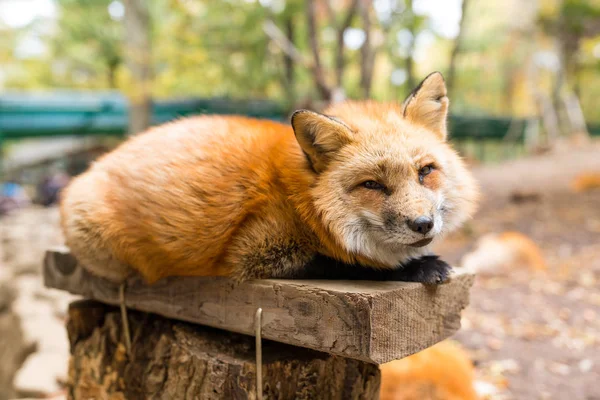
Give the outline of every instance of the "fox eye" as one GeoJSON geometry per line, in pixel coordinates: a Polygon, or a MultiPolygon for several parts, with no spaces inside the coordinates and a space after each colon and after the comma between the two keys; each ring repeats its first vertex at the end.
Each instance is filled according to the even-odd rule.
{"type": "Polygon", "coordinates": [[[433,167],[432,165],[428,165],[423,167],[419,170],[419,174],[425,176],[429,174],[433,171],[433,167]]]}
{"type": "Polygon", "coordinates": [[[368,189],[375,190],[384,190],[385,188],[385,186],[377,182],[372,180],[370,180],[363,182],[361,185],[366,188],[368,189]]]}
{"type": "Polygon", "coordinates": [[[423,167],[419,170],[419,179],[420,183],[424,183],[423,182],[424,177],[430,174],[434,169],[432,165],[428,165],[423,167]]]}

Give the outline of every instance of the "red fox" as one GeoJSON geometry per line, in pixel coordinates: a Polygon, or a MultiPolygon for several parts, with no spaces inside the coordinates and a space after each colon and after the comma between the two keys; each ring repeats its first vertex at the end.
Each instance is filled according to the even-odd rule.
{"type": "MultiPolygon", "coordinates": [[[[237,116],[200,116],[168,123],[134,137],[94,163],[90,169],[73,180],[61,197],[61,221],[68,247],[83,266],[95,274],[121,283],[134,271],[151,283],[168,276],[229,276],[235,279],[298,277],[305,267],[319,257],[346,265],[381,271],[400,271],[397,279],[433,283],[446,280],[451,267],[434,257],[423,257],[431,241],[460,226],[474,211],[477,193],[473,178],[447,141],[446,121],[449,102],[442,74],[430,74],[401,105],[370,102],[350,102],[334,105],[322,114],[301,109],[292,115],[292,127],[280,123],[237,116]]],[[[326,270],[329,264],[317,267],[326,270]]]]}
{"type": "Polygon", "coordinates": [[[462,260],[461,264],[465,268],[483,275],[492,274],[498,274],[510,271],[511,269],[524,271],[527,270],[531,272],[538,271],[546,271],[547,267],[541,250],[531,239],[522,233],[510,231],[506,231],[498,234],[492,233],[485,235],[478,240],[475,250],[465,255],[462,260]]]}
{"type": "Polygon", "coordinates": [[[476,400],[478,397],[474,387],[474,367],[466,352],[456,343],[448,339],[427,349],[403,359],[384,364],[380,367],[381,375],[380,400],[476,400]]]}
{"type": "Polygon", "coordinates": [[[571,183],[572,188],[574,191],[579,193],[589,191],[595,189],[600,189],[600,172],[592,172],[590,173],[584,173],[577,176],[571,183]]]}

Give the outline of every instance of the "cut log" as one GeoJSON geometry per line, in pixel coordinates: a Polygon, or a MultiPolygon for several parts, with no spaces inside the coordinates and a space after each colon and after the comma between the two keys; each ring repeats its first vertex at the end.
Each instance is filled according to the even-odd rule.
{"type": "Polygon", "coordinates": [[[21,366],[28,355],[35,350],[35,346],[26,342],[21,328],[21,324],[19,318],[11,309],[15,295],[14,288],[3,283],[0,283],[0,383],[0,399],[9,399],[17,397],[13,385],[13,379],[17,371],[21,366]]]}
{"type": "MultiPolygon", "coordinates": [[[[263,308],[263,338],[378,364],[405,357],[428,347],[452,335],[460,326],[460,312],[468,303],[469,289],[473,281],[473,274],[458,274],[447,283],[434,287],[428,287],[418,283],[396,282],[295,280],[256,280],[238,284],[226,278],[167,278],[149,287],[136,277],[127,283],[126,302],[128,308],[157,314],[167,317],[249,335],[254,335],[254,316],[257,308],[263,308]]],[[[64,290],[109,304],[119,304],[118,285],[92,275],[79,265],[66,249],[47,252],[45,260],[44,273],[46,286],[64,290]]]]}
{"type": "MultiPolygon", "coordinates": [[[[129,318],[133,342],[131,358],[127,358],[124,346],[119,339],[122,333],[119,309],[93,301],[85,300],[70,304],[68,329],[72,347],[72,360],[69,371],[69,398],[74,399],[256,399],[254,341],[251,337],[207,327],[196,326],[141,312],[129,312],[129,318]]],[[[263,391],[265,399],[335,399],[340,400],[377,399],[380,380],[378,367],[372,364],[264,340],[263,347],[263,391]]]]}

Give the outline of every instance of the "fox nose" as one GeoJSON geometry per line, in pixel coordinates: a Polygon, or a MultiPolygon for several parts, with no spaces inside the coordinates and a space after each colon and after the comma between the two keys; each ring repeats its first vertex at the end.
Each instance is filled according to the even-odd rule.
{"type": "Polygon", "coordinates": [[[410,229],[415,232],[423,234],[427,234],[433,228],[434,224],[433,220],[429,217],[425,216],[420,216],[413,220],[409,220],[407,223],[410,229]]]}

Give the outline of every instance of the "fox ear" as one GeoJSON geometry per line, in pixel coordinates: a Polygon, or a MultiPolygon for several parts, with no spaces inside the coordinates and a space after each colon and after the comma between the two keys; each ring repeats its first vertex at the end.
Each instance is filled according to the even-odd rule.
{"type": "Polygon", "coordinates": [[[445,82],[442,74],[438,72],[434,72],[426,77],[412,92],[405,101],[403,105],[403,116],[409,121],[423,126],[431,130],[435,133],[444,141],[447,136],[447,126],[446,122],[449,104],[445,82]]]}
{"type": "Polygon", "coordinates": [[[315,173],[324,170],[332,155],[344,145],[350,143],[352,136],[352,131],[347,125],[340,121],[329,116],[306,110],[298,110],[292,115],[291,122],[297,141],[305,154],[315,173]]]}

